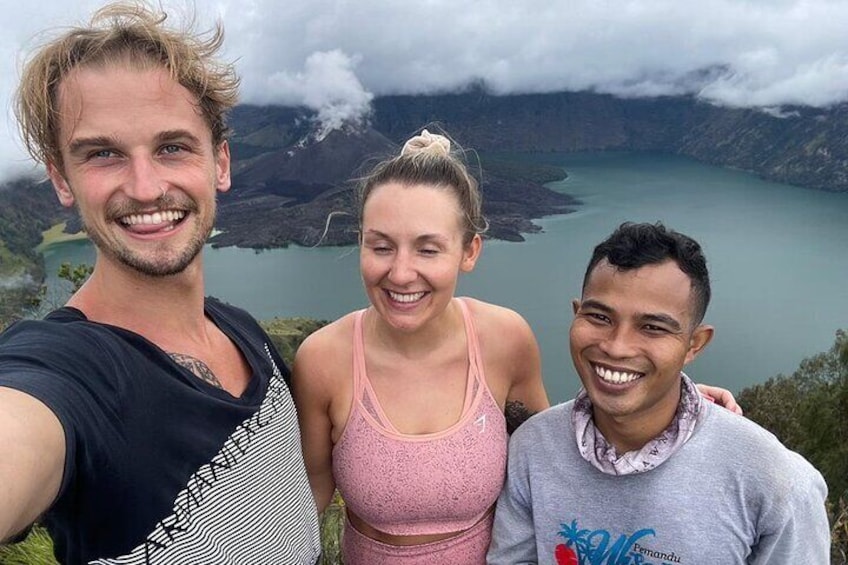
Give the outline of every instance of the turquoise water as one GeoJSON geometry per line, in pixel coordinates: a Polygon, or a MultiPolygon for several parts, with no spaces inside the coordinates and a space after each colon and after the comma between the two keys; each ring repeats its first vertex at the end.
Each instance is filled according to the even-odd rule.
{"type": "MultiPolygon", "coordinates": [[[[705,248],[713,281],[713,299],[705,320],[716,327],[716,336],[706,351],[687,371],[698,381],[718,384],[736,391],[780,373],[791,373],[803,358],[830,348],[837,328],[848,328],[848,194],[832,194],[763,181],[749,174],[707,166],[681,157],[637,154],[606,153],[534,156],[538,160],[564,167],[570,178],[551,186],[580,198],[583,203],[576,213],[542,219],[543,233],[528,236],[525,243],[487,241],[476,270],[462,279],[459,292],[508,306],[524,314],[536,333],[542,350],[546,386],[553,402],[567,400],[578,388],[566,345],[571,313],[570,300],[578,296],[583,270],[593,247],[623,221],[660,221],[699,240],[705,248]]],[[[249,310],[255,317],[304,316],[331,319],[367,304],[359,279],[356,248],[308,249],[293,247],[260,252],[230,248],[204,252],[208,292],[249,310]]],[[[48,273],[55,273],[61,261],[93,262],[93,250],[85,241],[53,245],[45,254],[48,273]]]]}

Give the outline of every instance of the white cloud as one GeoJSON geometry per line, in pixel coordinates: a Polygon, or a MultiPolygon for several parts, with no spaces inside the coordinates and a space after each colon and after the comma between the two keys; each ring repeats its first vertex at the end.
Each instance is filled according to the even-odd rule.
{"type": "Polygon", "coordinates": [[[288,104],[303,105],[317,111],[320,124],[319,139],[328,132],[339,128],[345,123],[361,123],[368,115],[373,95],[365,90],[353,71],[358,61],[338,50],[324,52],[316,52],[307,57],[302,71],[293,73],[283,71],[275,73],[267,78],[263,96],[256,97],[255,102],[260,103],[282,102],[288,104]]]}
{"type": "Polygon", "coordinates": [[[844,55],[833,56],[807,63],[802,63],[791,69],[785,69],[775,61],[773,65],[750,66],[746,69],[740,64],[741,71],[724,76],[707,85],[700,91],[700,95],[715,102],[733,106],[772,106],[788,104],[809,105],[823,107],[844,101],[848,95],[848,56],[844,55]]]}
{"type": "MultiPolygon", "coordinates": [[[[695,93],[721,105],[778,107],[784,104],[828,105],[848,100],[848,43],[844,27],[848,19],[848,2],[835,0],[470,0],[460,5],[452,1],[398,2],[394,0],[311,0],[307,2],[280,2],[276,0],[164,0],[165,8],[183,14],[195,5],[203,24],[220,14],[226,27],[225,55],[234,60],[243,79],[243,102],[299,104],[319,109],[325,125],[364,111],[373,95],[449,91],[480,80],[497,93],[593,89],[625,96],[695,93]]],[[[34,3],[0,0],[0,103],[6,111],[17,77],[18,53],[31,45],[31,36],[41,29],[84,20],[99,3],[44,0],[34,3]]],[[[25,161],[20,145],[0,131],[0,174],[25,161]]]]}

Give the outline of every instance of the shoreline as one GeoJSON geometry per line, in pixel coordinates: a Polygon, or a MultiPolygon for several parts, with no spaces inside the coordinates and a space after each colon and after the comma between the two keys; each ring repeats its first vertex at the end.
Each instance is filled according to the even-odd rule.
{"type": "Polygon", "coordinates": [[[42,253],[52,245],[58,243],[87,239],[87,235],[83,230],[75,233],[67,233],[63,232],[68,222],[63,221],[42,232],[42,240],[35,248],[36,252],[42,253]]]}

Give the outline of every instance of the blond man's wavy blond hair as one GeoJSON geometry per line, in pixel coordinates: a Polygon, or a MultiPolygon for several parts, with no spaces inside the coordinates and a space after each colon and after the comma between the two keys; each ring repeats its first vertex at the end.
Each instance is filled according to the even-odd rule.
{"type": "Polygon", "coordinates": [[[122,1],[109,4],[94,13],[88,26],[72,28],[38,48],[24,64],[21,81],[15,95],[14,108],[24,143],[31,156],[39,162],[56,166],[62,171],[61,150],[58,137],[60,120],[59,89],[63,79],[73,70],[80,67],[102,67],[114,64],[122,64],[142,70],[160,66],[168,70],[171,77],[197,97],[199,109],[210,128],[216,146],[226,139],[229,132],[225,115],[237,102],[239,79],[232,64],[219,61],[215,57],[223,41],[223,28],[219,22],[207,33],[195,33],[193,17],[181,28],[166,27],[167,14],[141,1],[126,2],[122,1]]]}

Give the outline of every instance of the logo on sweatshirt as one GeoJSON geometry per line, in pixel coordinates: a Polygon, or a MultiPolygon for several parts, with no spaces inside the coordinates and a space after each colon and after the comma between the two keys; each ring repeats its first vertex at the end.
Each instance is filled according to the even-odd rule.
{"type": "Polygon", "coordinates": [[[667,552],[652,550],[644,545],[646,539],[655,537],[655,529],[641,529],[631,534],[614,534],[602,529],[592,530],[580,528],[576,519],[569,524],[563,522],[557,535],[565,541],[555,546],[554,557],[557,565],[669,565],[681,563],[680,558],[672,552],[667,552]]]}

